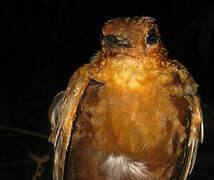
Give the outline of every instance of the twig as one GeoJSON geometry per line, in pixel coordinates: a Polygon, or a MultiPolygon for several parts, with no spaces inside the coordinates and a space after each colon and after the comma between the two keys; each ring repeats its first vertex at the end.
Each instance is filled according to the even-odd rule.
{"type": "Polygon", "coordinates": [[[36,163],[32,160],[22,160],[24,161],[20,161],[8,162],[9,163],[3,162],[5,163],[0,164],[0,169],[4,168],[8,168],[20,166],[28,164],[36,163]]]}
{"type": "Polygon", "coordinates": [[[39,178],[37,177],[40,177],[44,171],[44,169],[43,164],[47,162],[48,160],[49,162],[49,157],[50,159],[49,155],[45,155],[41,157],[35,155],[31,153],[30,155],[31,159],[33,159],[37,164],[36,171],[33,177],[32,176],[32,180],[35,180],[39,178]]]}
{"type": "Polygon", "coordinates": [[[0,126],[0,130],[12,131],[18,133],[25,134],[23,135],[38,137],[42,139],[47,141],[48,140],[48,136],[40,133],[34,132],[19,128],[4,126],[0,126]]]}

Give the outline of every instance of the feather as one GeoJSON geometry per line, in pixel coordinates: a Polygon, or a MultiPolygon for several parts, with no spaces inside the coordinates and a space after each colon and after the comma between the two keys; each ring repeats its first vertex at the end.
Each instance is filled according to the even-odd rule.
{"type": "MultiPolygon", "coordinates": [[[[52,132],[49,138],[49,141],[54,144],[54,164],[53,179],[56,180],[63,180],[64,172],[64,168],[66,156],[67,149],[71,139],[71,135],[72,127],[77,108],[82,95],[89,82],[87,70],[89,66],[85,65],[77,70],[73,75],[70,80],[68,87],[64,93],[58,95],[62,97],[52,106],[51,107],[49,116],[52,123],[52,132]]],[[[57,96],[56,99],[58,99],[57,96]]]]}

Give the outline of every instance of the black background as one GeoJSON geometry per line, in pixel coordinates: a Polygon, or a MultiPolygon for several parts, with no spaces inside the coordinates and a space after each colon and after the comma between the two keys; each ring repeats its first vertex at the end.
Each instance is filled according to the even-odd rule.
{"type": "MultiPolygon", "coordinates": [[[[205,118],[205,142],[200,148],[199,155],[197,160],[195,169],[189,179],[212,179],[214,159],[212,155],[214,135],[212,131],[214,112],[212,108],[214,104],[213,87],[214,30],[214,3],[211,1],[195,1],[191,0],[167,1],[101,1],[63,0],[59,1],[53,0],[21,0],[17,1],[0,1],[0,42],[1,46],[0,51],[1,56],[0,67],[1,96],[0,111],[0,179],[18,179],[23,180],[32,178],[36,170],[36,165],[30,157],[31,152],[39,157],[47,154],[51,155],[52,147],[48,142],[38,137],[32,137],[15,132],[15,130],[5,130],[4,127],[20,128],[46,135],[50,134],[50,126],[47,114],[48,108],[54,96],[60,91],[65,89],[69,79],[73,72],[81,65],[88,62],[90,57],[100,48],[99,39],[102,25],[108,20],[112,18],[124,16],[151,16],[156,18],[161,32],[163,41],[169,51],[169,57],[177,59],[185,65],[200,86],[199,90],[205,118]]],[[[40,179],[51,179],[51,160],[44,165],[44,171],[40,179]]]]}

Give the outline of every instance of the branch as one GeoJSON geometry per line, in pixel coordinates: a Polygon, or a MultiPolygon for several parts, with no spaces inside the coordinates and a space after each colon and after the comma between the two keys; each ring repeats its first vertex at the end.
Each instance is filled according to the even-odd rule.
{"type": "Polygon", "coordinates": [[[37,137],[47,141],[48,140],[48,136],[40,133],[30,131],[23,129],[12,127],[4,126],[0,126],[0,130],[10,131],[22,134],[24,135],[37,137]]]}
{"type": "Polygon", "coordinates": [[[33,159],[37,164],[36,171],[33,177],[32,176],[32,180],[36,180],[41,176],[44,171],[44,169],[43,164],[47,162],[47,160],[48,162],[50,158],[49,155],[45,155],[41,157],[35,155],[31,153],[30,155],[31,159],[33,159]]]}
{"type": "Polygon", "coordinates": [[[0,169],[5,168],[9,168],[19,166],[23,166],[21,165],[36,163],[32,160],[25,160],[21,161],[17,161],[11,162],[5,163],[7,162],[0,163],[0,169]]]}

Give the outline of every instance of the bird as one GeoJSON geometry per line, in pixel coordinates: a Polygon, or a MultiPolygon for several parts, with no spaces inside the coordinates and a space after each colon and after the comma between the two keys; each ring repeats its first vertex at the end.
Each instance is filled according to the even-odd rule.
{"type": "Polygon", "coordinates": [[[100,48],[95,55],[90,58],[90,63],[85,64],[77,69],[70,79],[66,90],[56,95],[49,109],[49,117],[51,125],[51,133],[48,141],[54,144],[53,176],[54,180],[170,180],[186,180],[194,166],[198,149],[198,145],[202,143],[204,134],[203,119],[199,96],[197,91],[198,85],[183,64],[177,60],[169,58],[167,50],[162,41],[158,26],[154,18],[146,16],[140,17],[118,17],[110,20],[103,25],[100,41],[100,48]]]}

